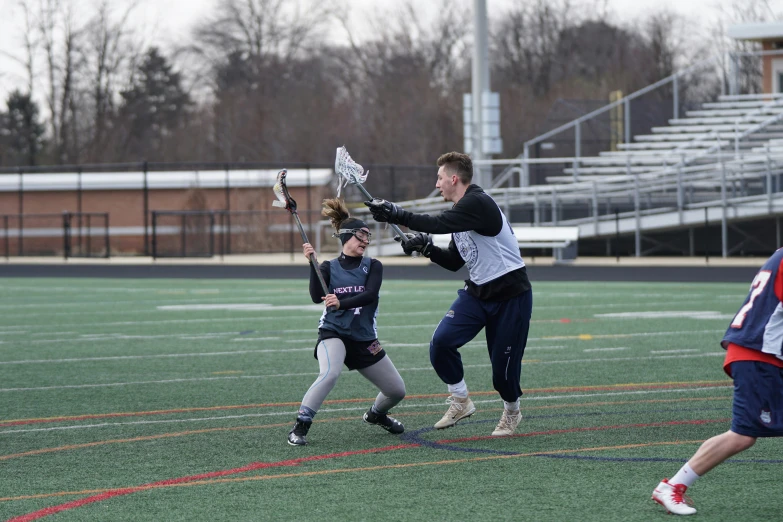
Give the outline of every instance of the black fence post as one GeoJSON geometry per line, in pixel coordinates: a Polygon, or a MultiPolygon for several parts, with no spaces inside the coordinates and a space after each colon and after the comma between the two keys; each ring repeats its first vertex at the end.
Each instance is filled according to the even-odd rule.
{"type": "Polygon", "coordinates": [[[307,231],[310,237],[312,237],[313,227],[313,219],[312,194],[310,165],[308,162],[306,165],[306,182],[307,190],[306,188],[307,206],[307,222],[308,226],[307,231]]]}
{"type": "Polygon", "coordinates": [[[23,238],[24,227],[23,223],[24,219],[24,207],[23,203],[24,189],[23,172],[20,168],[19,173],[19,182],[18,205],[18,228],[19,232],[17,244],[18,255],[23,257],[24,253],[23,238]]]}
{"type": "Polygon", "coordinates": [[[289,230],[289,250],[292,262],[295,258],[294,255],[294,230],[295,226],[294,222],[294,218],[295,217],[291,216],[289,230]]]}
{"type": "Polygon", "coordinates": [[[68,260],[70,253],[70,213],[66,211],[63,211],[62,216],[63,233],[63,237],[64,259],[68,260]]]}
{"type": "Polygon", "coordinates": [[[615,217],[616,231],[615,248],[616,260],[619,264],[620,257],[620,253],[619,251],[620,241],[619,218],[619,209],[615,207],[615,217]]]}
{"type": "MultiPolygon", "coordinates": [[[[83,243],[82,236],[82,215],[83,211],[82,204],[82,169],[80,166],[77,171],[77,235],[78,247],[81,252],[83,243]]],[[[89,233],[89,226],[88,228],[88,235],[89,233]]],[[[87,254],[89,257],[89,250],[87,254]]]]}
{"type": "Polygon", "coordinates": [[[186,231],[186,222],[187,218],[186,214],[182,214],[181,219],[181,251],[180,253],[181,257],[186,257],[186,246],[187,242],[186,231]]]}
{"type": "Polygon", "coordinates": [[[223,260],[224,250],[224,223],[226,212],[218,212],[219,219],[218,230],[219,230],[218,241],[219,255],[222,261],[223,260]]]}
{"type": "MultiPolygon", "coordinates": [[[[87,229],[86,240],[86,257],[92,257],[91,242],[91,215],[87,213],[86,218],[87,229]]],[[[78,220],[79,222],[79,226],[81,229],[81,215],[78,220]]],[[[79,233],[80,243],[80,249],[81,247],[81,232],[79,233]]]]}
{"type": "Polygon", "coordinates": [[[709,225],[708,218],[708,207],[704,207],[704,239],[705,259],[705,263],[709,263],[709,246],[708,229],[709,225]]]}
{"type": "Polygon", "coordinates": [[[225,203],[226,211],[225,216],[221,218],[223,233],[225,237],[221,239],[221,260],[224,252],[223,243],[224,240],[226,246],[225,250],[230,254],[231,250],[231,213],[230,190],[230,179],[229,175],[230,173],[228,164],[225,165],[226,173],[226,180],[225,197],[226,201],[225,203]]]}
{"type": "Polygon", "coordinates": [[[149,249],[149,236],[148,232],[149,218],[149,201],[148,178],[148,162],[144,160],[143,165],[143,215],[144,237],[144,255],[147,256],[150,254],[149,249]]]}
{"type": "Polygon", "coordinates": [[[104,213],[104,235],[105,249],[105,253],[104,257],[109,259],[110,255],[110,245],[109,222],[109,213],[104,213]]]}
{"type": "Polygon", "coordinates": [[[152,249],[152,256],[153,260],[157,258],[157,232],[156,228],[157,220],[157,215],[156,211],[151,212],[152,222],[152,239],[151,243],[152,249]]]}
{"type": "Polygon", "coordinates": [[[214,212],[210,211],[209,218],[209,226],[210,230],[209,237],[209,257],[214,257],[214,243],[215,223],[214,212]]]}
{"type": "Polygon", "coordinates": [[[231,210],[230,193],[230,172],[228,164],[224,164],[225,178],[224,194],[225,200],[225,209],[227,212],[231,210]]]}
{"type": "Polygon", "coordinates": [[[4,239],[5,255],[7,261],[10,256],[9,228],[9,216],[4,214],[4,239]]]}

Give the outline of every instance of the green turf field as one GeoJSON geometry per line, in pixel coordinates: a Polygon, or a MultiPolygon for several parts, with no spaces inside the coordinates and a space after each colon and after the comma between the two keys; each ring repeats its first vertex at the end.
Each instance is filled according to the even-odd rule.
{"type": "MultiPolygon", "coordinates": [[[[306,280],[0,279],[0,518],[107,521],[209,520],[646,521],[667,517],[649,496],[660,478],[671,476],[704,440],[729,428],[732,383],[723,372],[719,340],[747,292],[747,284],[589,283],[534,282],[534,316],[523,366],[523,420],[516,437],[489,438],[503,407],[492,387],[483,334],[461,350],[477,414],[451,429],[436,432],[430,428],[446,410],[446,389],[430,366],[427,341],[453,299],[460,282],[387,281],[383,285],[379,319],[380,340],[407,383],[408,396],[392,413],[407,427],[404,436],[395,436],[360,421],[377,391],[358,374],[346,370],[314,422],[307,447],[291,447],[285,442],[299,402],[319,371],[312,354],[320,307],[309,302],[306,280]]],[[[783,509],[779,493],[783,450],[780,439],[767,439],[706,475],[689,492],[702,520],[779,520],[783,509]]]]}

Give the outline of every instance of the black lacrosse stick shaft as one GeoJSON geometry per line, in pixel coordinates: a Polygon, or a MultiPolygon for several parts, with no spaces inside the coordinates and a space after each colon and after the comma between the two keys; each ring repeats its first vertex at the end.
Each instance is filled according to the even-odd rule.
{"type": "MultiPolygon", "coordinates": [[[[309,257],[311,263],[315,271],[325,295],[330,293],[329,291],[319,267],[319,265],[315,253],[311,253],[309,257]]],[[[295,219],[304,243],[309,243],[309,240],[305,232],[301,221],[295,209],[291,212],[295,219]]],[[[334,307],[328,307],[329,311],[333,311],[334,307]]]]}
{"type": "MultiPolygon", "coordinates": [[[[312,266],[317,276],[325,296],[330,293],[321,272],[315,253],[311,253],[309,257],[312,266]]],[[[296,210],[295,201],[289,210],[295,219],[297,225],[304,243],[309,243],[309,240],[304,230],[302,223],[296,210]]],[[[327,312],[336,311],[333,306],[327,307],[327,312]]]]}
{"type": "MultiPolygon", "coordinates": [[[[285,181],[286,173],[282,173],[280,180],[281,189],[285,199],[286,208],[293,216],[300,232],[301,237],[304,243],[310,243],[303,226],[297,211],[297,204],[288,191],[285,181]]],[[[320,269],[315,253],[311,253],[309,257],[310,263],[315,271],[323,291],[325,295],[330,294],[320,269]]],[[[334,306],[327,306],[327,312],[336,311],[334,306]]]]}
{"type": "MultiPolygon", "coordinates": [[[[402,238],[406,237],[402,231],[396,224],[391,224],[392,223],[389,224],[394,231],[396,233],[402,238]]],[[[370,200],[374,199],[373,198],[365,188],[361,184],[357,184],[358,187],[365,197],[366,197],[370,200]]]]}

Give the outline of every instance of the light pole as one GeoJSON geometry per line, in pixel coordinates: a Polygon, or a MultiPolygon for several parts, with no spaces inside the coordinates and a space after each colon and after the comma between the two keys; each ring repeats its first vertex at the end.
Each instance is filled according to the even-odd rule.
{"type": "MultiPolygon", "coordinates": [[[[489,92],[488,33],[488,26],[486,0],[474,0],[474,39],[472,69],[472,115],[473,119],[472,148],[471,154],[474,161],[479,161],[485,158],[483,150],[484,139],[482,111],[483,107],[482,98],[484,92],[489,92]]],[[[483,185],[483,175],[481,167],[474,167],[475,184],[483,185]]]]}

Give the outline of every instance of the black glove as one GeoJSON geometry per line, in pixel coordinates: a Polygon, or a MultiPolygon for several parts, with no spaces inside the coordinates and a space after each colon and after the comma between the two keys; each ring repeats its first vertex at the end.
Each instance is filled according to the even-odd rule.
{"type": "Polygon", "coordinates": [[[374,219],[378,222],[387,222],[391,224],[398,224],[407,225],[408,217],[411,213],[404,210],[394,203],[381,199],[376,198],[370,201],[365,201],[364,203],[370,210],[374,219]]]}
{"type": "Polygon", "coordinates": [[[419,232],[415,234],[409,233],[405,233],[404,241],[400,236],[395,236],[393,240],[401,242],[404,254],[411,256],[413,252],[418,252],[422,255],[428,258],[431,256],[434,248],[432,236],[429,234],[419,232]]]}

